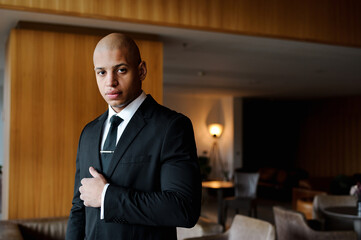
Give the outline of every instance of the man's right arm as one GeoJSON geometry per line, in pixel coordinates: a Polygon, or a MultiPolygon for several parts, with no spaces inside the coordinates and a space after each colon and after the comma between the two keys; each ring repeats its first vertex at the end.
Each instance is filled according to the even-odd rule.
{"type": "MultiPolygon", "coordinates": [[[[66,236],[66,240],[79,239],[84,239],[85,235],[85,207],[82,200],[80,199],[80,195],[79,188],[81,184],[80,174],[79,151],[79,146],[78,148],[78,152],[76,160],[76,171],[75,175],[74,194],[73,198],[72,205],[68,222],[66,236]]],[[[80,147],[80,142],[79,145],[80,147]]]]}

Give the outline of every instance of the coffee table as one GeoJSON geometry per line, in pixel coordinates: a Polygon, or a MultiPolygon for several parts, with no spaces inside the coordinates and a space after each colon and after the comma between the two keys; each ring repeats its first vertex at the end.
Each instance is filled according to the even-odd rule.
{"type": "Polygon", "coordinates": [[[216,189],[217,191],[218,212],[218,223],[221,224],[222,224],[223,215],[222,211],[223,197],[223,191],[226,189],[232,188],[234,187],[234,183],[229,181],[206,181],[202,182],[202,188],[216,189]]]}

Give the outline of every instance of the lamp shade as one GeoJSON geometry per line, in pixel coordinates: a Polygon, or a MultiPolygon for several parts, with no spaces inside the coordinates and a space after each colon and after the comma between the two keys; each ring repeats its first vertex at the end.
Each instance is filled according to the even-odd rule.
{"type": "Polygon", "coordinates": [[[222,125],[218,123],[214,123],[209,125],[209,130],[210,134],[214,137],[220,137],[222,133],[223,129],[223,125],[222,125]]]}

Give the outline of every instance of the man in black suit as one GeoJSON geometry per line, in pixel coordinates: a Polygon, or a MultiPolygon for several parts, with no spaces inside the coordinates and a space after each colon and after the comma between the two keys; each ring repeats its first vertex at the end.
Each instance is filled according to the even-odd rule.
{"type": "Polygon", "coordinates": [[[176,239],[176,227],[193,227],[197,221],[200,213],[201,187],[200,176],[193,130],[191,122],[188,118],[158,104],[151,96],[144,93],[141,87],[147,73],[146,63],[141,59],[138,47],[133,40],[124,35],[113,33],[100,40],[95,49],[93,59],[98,87],[101,94],[109,106],[108,110],[98,118],[86,125],[80,137],[77,155],[73,203],[68,223],[66,239],[164,239],[168,240],[176,239]],[[114,149],[108,148],[113,140],[114,149]],[[111,117],[115,115],[121,118],[111,117]]]}

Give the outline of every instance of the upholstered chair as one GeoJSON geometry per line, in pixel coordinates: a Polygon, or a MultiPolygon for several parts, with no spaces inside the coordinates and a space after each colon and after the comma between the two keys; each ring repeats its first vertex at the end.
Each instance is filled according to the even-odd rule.
{"type": "Polygon", "coordinates": [[[198,221],[196,225],[192,228],[187,228],[177,227],[177,236],[178,240],[182,240],[187,238],[204,236],[213,235],[219,234],[223,232],[223,227],[222,225],[215,222],[213,222],[209,219],[201,216],[198,221]]]}
{"type": "Polygon", "coordinates": [[[224,233],[216,235],[211,236],[207,236],[195,238],[189,238],[185,240],[275,240],[275,229],[273,225],[265,221],[245,216],[241,215],[235,215],[232,223],[230,228],[224,233]]]}
{"type": "Polygon", "coordinates": [[[324,209],[328,207],[343,206],[356,206],[356,199],[354,196],[344,195],[315,195],[313,202],[313,210],[312,214],[314,219],[318,220],[321,224],[323,230],[353,230],[353,223],[352,219],[348,220],[347,219],[339,220],[332,218],[327,217],[323,212],[323,208],[324,209]]]}
{"type": "Polygon", "coordinates": [[[318,231],[314,230],[308,226],[307,222],[303,213],[292,210],[289,210],[281,207],[275,206],[273,209],[275,219],[276,231],[278,240],[356,240],[358,235],[353,231],[318,231]]]}
{"type": "Polygon", "coordinates": [[[240,209],[247,209],[249,217],[257,217],[257,196],[256,196],[259,177],[259,172],[254,173],[250,173],[235,171],[234,176],[234,186],[235,196],[226,198],[223,200],[223,204],[222,223],[224,227],[227,219],[227,214],[228,208],[235,209],[235,213],[238,214],[240,209]]]}

